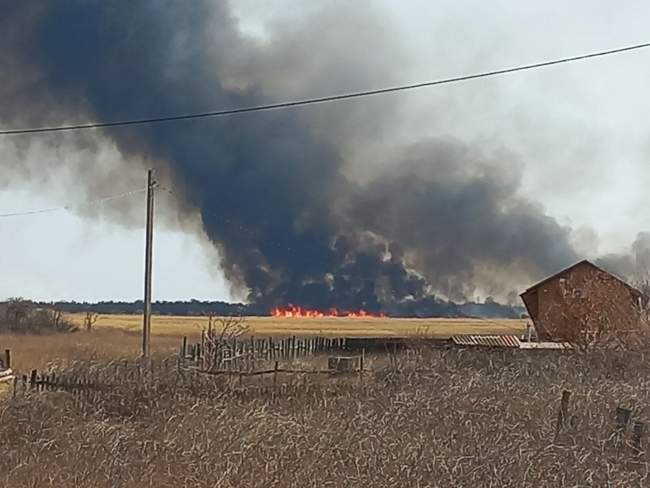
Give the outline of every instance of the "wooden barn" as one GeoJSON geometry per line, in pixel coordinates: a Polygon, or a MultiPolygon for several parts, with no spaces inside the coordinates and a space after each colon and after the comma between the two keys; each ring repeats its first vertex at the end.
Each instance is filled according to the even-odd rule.
{"type": "Polygon", "coordinates": [[[533,322],[539,341],[566,341],[579,344],[588,344],[603,340],[611,340],[624,341],[633,339],[641,330],[642,312],[648,304],[648,297],[621,279],[588,261],[584,260],[532,286],[520,295],[533,322]]]}

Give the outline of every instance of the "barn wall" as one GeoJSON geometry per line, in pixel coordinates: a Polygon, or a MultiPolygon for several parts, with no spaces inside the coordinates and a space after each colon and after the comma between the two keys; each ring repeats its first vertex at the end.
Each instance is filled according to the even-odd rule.
{"type": "Polygon", "coordinates": [[[534,289],[526,292],[521,297],[525,305],[529,315],[531,319],[536,320],[538,316],[538,290],[534,289]]]}
{"type": "Polygon", "coordinates": [[[639,314],[638,301],[641,294],[610,274],[598,268],[586,263],[570,270],[537,287],[537,317],[532,317],[541,340],[578,341],[585,339],[587,333],[592,335],[614,330],[621,332],[630,332],[638,327],[639,314]]]}

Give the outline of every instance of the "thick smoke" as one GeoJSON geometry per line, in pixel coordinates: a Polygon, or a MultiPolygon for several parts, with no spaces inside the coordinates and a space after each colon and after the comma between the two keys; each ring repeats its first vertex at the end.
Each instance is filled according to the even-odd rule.
{"type": "Polygon", "coordinates": [[[556,270],[577,258],[568,243],[569,232],[532,203],[516,195],[520,184],[520,173],[516,165],[509,164],[507,159],[485,160],[483,156],[457,143],[446,141],[426,140],[393,156],[396,164],[360,192],[354,208],[354,218],[376,233],[401,244],[417,269],[427,270],[426,276],[433,287],[456,300],[472,294],[478,281],[489,293],[501,296],[507,294],[513,283],[544,271],[556,270]],[[480,277],[482,267],[487,267],[488,277],[480,277]]]}
{"type": "Polygon", "coordinates": [[[618,275],[623,278],[628,280],[647,291],[650,291],[650,233],[646,232],[640,232],[627,253],[609,254],[602,256],[597,260],[597,264],[609,271],[618,275]]]}
{"type": "MultiPolygon", "coordinates": [[[[116,128],[105,132],[124,155],[135,161],[153,161],[168,172],[190,206],[200,211],[206,233],[222,253],[222,268],[231,282],[249,291],[249,300],[262,306],[296,303],[309,307],[380,310],[434,310],[441,305],[435,294],[460,299],[479,290],[503,295],[531,279],[575,261],[566,230],[532,203],[518,195],[519,171],[506,152],[498,158],[453,141],[430,140],[390,150],[386,168],[362,184],[346,176],[348,149],[356,144],[370,144],[372,135],[386,145],[395,98],[197,121],[116,128]]],[[[299,97],[382,85],[396,80],[395,58],[399,53],[397,35],[388,29],[381,12],[338,3],[306,17],[302,24],[271,30],[269,39],[254,39],[243,35],[226,2],[153,0],[70,0],[65,2],[27,1],[0,3],[1,60],[0,119],[3,125],[37,125],[93,119],[114,120],[262,104],[293,95],[299,97]]]]}

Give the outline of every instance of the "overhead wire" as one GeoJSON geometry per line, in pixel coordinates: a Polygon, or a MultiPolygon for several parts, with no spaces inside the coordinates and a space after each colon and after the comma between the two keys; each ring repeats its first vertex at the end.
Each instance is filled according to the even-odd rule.
{"type": "Polygon", "coordinates": [[[88,201],[74,204],[24,211],[19,211],[7,213],[0,213],[0,218],[9,218],[25,216],[29,216],[50,213],[60,211],[68,211],[77,208],[99,205],[108,202],[128,197],[140,193],[144,192],[148,189],[146,187],[127,191],[120,193],[111,195],[88,201]]]}
{"type": "Polygon", "coordinates": [[[155,117],[57,126],[0,130],[0,135],[11,135],[45,133],[71,131],[148,124],[225,116],[289,108],[379,95],[447,84],[535,69],[638,50],[650,47],[650,42],[629,46],[529,64],[466,75],[396,86],[311,98],[267,104],[241,107],[204,112],[155,117]]]}

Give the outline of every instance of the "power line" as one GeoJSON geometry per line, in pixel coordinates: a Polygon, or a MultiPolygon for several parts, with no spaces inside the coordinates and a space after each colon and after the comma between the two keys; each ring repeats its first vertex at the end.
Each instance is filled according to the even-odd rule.
{"type": "Polygon", "coordinates": [[[117,194],[106,196],[98,199],[92,200],[78,204],[69,205],[39,209],[35,210],[6,213],[0,214],[0,218],[8,218],[44,214],[58,211],[69,210],[76,208],[98,205],[104,203],[134,195],[146,191],[148,188],[141,188],[117,194]]]}
{"type": "Polygon", "coordinates": [[[1,130],[0,135],[13,135],[70,131],[125,126],[225,116],[287,108],[372,96],[459,82],[545,67],[593,58],[617,54],[650,47],[650,42],[625,47],[525,65],[442,79],[392,87],[298,100],[205,112],[146,118],[61,126],[1,130]]]}

